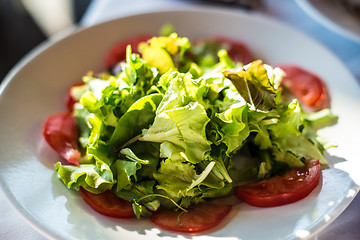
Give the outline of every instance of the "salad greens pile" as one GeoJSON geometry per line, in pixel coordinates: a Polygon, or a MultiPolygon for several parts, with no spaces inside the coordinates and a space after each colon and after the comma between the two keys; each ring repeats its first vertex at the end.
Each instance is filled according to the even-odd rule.
{"type": "Polygon", "coordinates": [[[321,164],[328,164],[322,154],[326,146],[320,142],[316,131],[320,128],[332,123],[335,118],[327,108],[320,113],[310,113],[303,111],[297,99],[286,100],[280,87],[283,71],[265,64],[259,59],[245,66],[232,61],[224,48],[215,55],[204,55],[201,46],[193,46],[189,40],[173,33],[167,36],[155,37],[139,46],[140,54],[133,54],[130,46],[127,47],[126,61],[121,63],[121,72],[115,75],[107,73],[96,74],[90,73],[83,78],[85,85],[72,87],[72,96],[80,102],[74,105],[74,112],[79,128],[79,141],[83,152],[80,166],[64,165],[58,162],[55,166],[59,176],[68,188],[79,190],[80,186],[93,193],[100,193],[110,189],[119,197],[132,202],[136,216],[146,216],[161,206],[165,208],[185,208],[210,198],[220,197],[229,194],[234,186],[246,181],[259,180],[283,173],[294,167],[304,166],[304,159],[319,159],[321,164]]]}

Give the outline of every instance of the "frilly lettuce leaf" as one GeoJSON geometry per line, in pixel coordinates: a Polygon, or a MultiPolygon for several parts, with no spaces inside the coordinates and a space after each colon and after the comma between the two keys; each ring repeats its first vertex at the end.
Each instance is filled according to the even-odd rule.
{"type": "Polygon", "coordinates": [[[119,191],[123,189],[129,189],[132,187],[133,183],[137,181],[137,177],[136,174],[137,170],[141,169],[142,165],[138,162],[134,161],[130,161],[122,159],[118,159],[113,165],[113,169],[116,174],[117,178],[117,183],[116,190],[119,191]]]}
{"type": "Polygon", "coordinates": [[[285,162],[291,167],[300,167],[305,165],[302,160],[307,159],[319,159],[320,163],[324,165],[328,164],[324,157],[318,148],[308,139],[302,135],[298,136],[293,134],[287,134],[284,138],[278,139],[274,142],[278,149],[274,151],[276,160],[285,162]]]}
{"type": "Polygon", "coordinates": [[[186,155],[187,160],[193,163],[197,163],[203,160],[207,152],[210,152],[210,142],[206,139],[205,126],[209,120],[203,107],[196,103],[189,103],[188,105],[164,111],[157,115],[152,126],[148,129],[144,131],[142,137],[139,138],[140,141],[146,141],[163,143],[164,142],[169,142],[177,146],[174,150],[181,151],[186,155]]]}
{"type": "Polygon", "coordinates": [[[275,103],[274,99],[276,95],[276,91],[274,87],[271,83],[269,78],[267,74],[267,71],[261,60],[258,60],[251,63],[243,68],[227,70],[223,71],[224,76],[230,79],[233,83],[242,97],[252,106],[256,109],[263,110],[270,110],[275,107],[275,103]]]}
{"type": "Polygon", "coordinates": [[[109,141],[110,151],[114,151],[130,139],[141,133],[142,130],[149,127],[149,126],[153,121],[155,117],[155,112],[157,108],[163,97],[161,94],[150,94],[152,95],[147,95],[135,102],[128,110],[119,120],[115,128],[109,141]]]}
{"type": "Polygon", "coordinates": [[[236,104],[224,112],[217,115],[221,121],[221,131],[223,135],[223,142],[228,146],[227,153],[230,156],[235,151],[241,148],[244,142],[250,134],[250,129],[247,120],[248,106],[243,104],[236,104]]]}
{"type": "Polygon", "coordinates": [[[139,139],[141,141],[146,141],[162,143],[169,142],[176,146],[171,149],[177,152],[167,153],[164,155],[179,155],[182,151],[189,162],[197,163],[203,160],[207,152],[210,152],[210,142],[206,138],[206,125],[210,120],[207,116],[206,111],[203,106],[196,101],[198,87],[192,80],[191,75],[174,72],[170,81],[170,85],[165,94],[156,111],[156,116],[153,123],[149,129],[145,129],[139,139]],[[196,148],[192,147],[196,144],[196,148]]]}
{"type": "Polygon", "coordinates": [[[302,134],[304,123],[303,113],[302,112],[298,101],[295,100],[288,105],[286,110],[282,112],[278,122],[269,126],[271,133],[273,143],[277,148],[275,148],[275,159],[278,161],[283,161],[289,164],[290,168],[291,167],[303,166],[303,160],[308,158],[311,159],[319,159],[321,164],[328,164],[324,157],[322,153],[319,148],[305,136],[302,134]]]}
{"type": "Polygon", "coordinates": [[[191,74],[185,74],[174,71],[169,73],[168,80],[169,86],[166,91],[163,98],[156,111],[156,115],[166,110],[184,106],[191,102],[195,102],[197,99],[197,93],[199,89],[200,85],[196,83],[193,79],[191,74]]]}
{"type": "Polygon", "coordinates": [[[157,172],[154,173],[155,180],[159,183],[156,188],[163,190],[167,193],[167,195],[176,201],[185,196],[195,196],[194,191],[188,192],[185,190],[190,186],[192,182],[196,177],[195,165],[180,161],[176,161],[169,159],[164,160],[166,161],[161,162],[160,167],[157,172]]]}
{"type": "Polygon", "coordinates": [[[279,116],[278,121],[274,124],[270,125],[269,128],[271,129],[272,133],[275,138],[282,138],[289,134],[301,135],[301,124],[302,126],[304,120],[302,114],[300,106],[298,102],[298,101],[295,100],[288,105],[287,105],[285,110],[280,109],[279,111],[278,109],[279,116]]]}
{"type": "Polygon", "coordinates": [[[203,197],[218,197],[226,195],[231,189],[230,184],[225,182],[225,180],[216,173],[214,168],[217,163],[214,161],[203,163],[203,164],[200,174],[196,173],[194,165],[187,162],[180,161],[176,161],[168,159],[162,162],[158,171],[154,173],[154,177],[158,183],[156,188],[166,193],[166,195],[175,201],[180,201],[180,205],[187,208],[189,205],[203,201],[203,197]]]}
{"type": "Polygon", "coordinates": [[[108,165],[104,163],[98,162],[95,164],[80,164],[80,166],[66,165],[62,165],[59,161],[55,166],[59,176],[65,185],[69,188],[73,188],[77,190],[81,187],[93,193],[100,193],[106,190],[110,190],[116,182],[113,177],[113,173],[108,165]]]}

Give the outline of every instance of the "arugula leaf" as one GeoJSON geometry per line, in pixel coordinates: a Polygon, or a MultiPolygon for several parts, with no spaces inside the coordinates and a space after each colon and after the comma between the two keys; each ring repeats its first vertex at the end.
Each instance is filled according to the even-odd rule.
{"type": "Polygon", "coordinates": [[[156,170],[158,163],[158,158],[154,157],[153,155],[146,152],[142,153],[135,154],[130,148],[125,148],[120,151],[120,158],[112,166],[112,168],[115,172],[118,177],[117,182],[117,186],[116,191],[119,191],[123,189],[127,189],[131,188],[134,184],[138,183],[144,179],[153,179],[153,174],[156,170]]]}
{"type": "Polygon", "coordinates": [[[139,157],[135,155],[133,151],[129,148],[125,148],[120,151],[121,154],[125,155],[126,158],[134,162],[137,162],[141,164],[146,164],[146,165],[150,163],[148,160],[139,158],[139,157]]]}
{"type": "Polygon", "coordinates": [[[154,180],[145,181],[137,182],[132,185],[131,189],[124,189],[115,192],[117,196],[133,203],[133,208],[135,216],[139,219],[141,216],[148,217],[152,214],[150,211],[157,211],[160,206],[160,202],[156,199],[156,195],[154,194],[153,189],[155,184],[154,180]]]}
{"type": "Polygon", "coordinates": [[[141,203],[146,202],[152,201],[156,198],[151,196],[154,194],[154,187],[156,183],[155,180],[143,180],[145,181],[136,182],[128,189],[115,190],[116,195],[126,200],[131,202],[135,200],[141,202],[141,203]],[[139,201],[139,199],[143,199],[141,198],[145,199],[143,201],[139,201]],[[149,196],[149,199],[144,197],[149,196]]]}

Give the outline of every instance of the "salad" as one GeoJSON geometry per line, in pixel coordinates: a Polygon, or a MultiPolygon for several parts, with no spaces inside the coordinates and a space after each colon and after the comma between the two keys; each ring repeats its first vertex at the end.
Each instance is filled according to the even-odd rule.
{"type": "Polygon", "coordinates": [[[155,225],[168,230],[182,232],[197,232],[209,229],[219,224],[231,212],[232,205],[224,203],[223,198],[233,194],[240,200],[257,207],[272,207],[291,203],[306,197],[319,184],[322,168],[328,164],[322,153],[330,146],[318,136],[317,130],[335,123],[338,118],[330,111],[330,98],[323,81],[313,73],[293,65],[271,66],[259,60],[254,60],[248,48],[239,41],[217,36],[207,37],[192,41],[173,32],[157,37],[137,36],[116,44],[104,59],[108,70],[101,73],[90,72],[70,88],[66,101],[67,111],[47,117],[42,133],[49,144],[64,160],[56,163],[55,168],[61,181],[69,188],[79,192],[84,200],[96,211],[107,216],[123,218],[149,218],[155,225]]]}

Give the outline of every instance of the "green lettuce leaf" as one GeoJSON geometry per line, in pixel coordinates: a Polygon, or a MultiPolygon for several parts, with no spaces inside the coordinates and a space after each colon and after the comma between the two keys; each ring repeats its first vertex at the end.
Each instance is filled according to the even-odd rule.
{"type": "MultiPolygon", "coordinates": [[[[177,151],[172,153],[159,153],[162,155],[175,155],[179,156],[180,152],[183,152],[186,157],[186,160],[195,163],[202,161],[205,157],[206,153],[210,151],[210,141],[207,140],[206,135],[206,125],[210,120],[207,116],[206,111],[203,106],[196,101],[196,99],[200,98],[197,94],[199,87],[197,84],[192,81],[192,76],[188,74],[183,74],[175,72],[171,75],[170,85],[166,92],[156,111],[156,116],[154,121],[150,128],[143,131],[142,136],[138,139],[141,141],[146,141],[162,143],[167,142],[172,143],[171,149],[177,151]],[[194,148],[194,143],[198,147],[194,148]]],[[[168,150],[171,148],[165,148],[168,150]]]]}
{"type": "Polygon", "coordinates": [[[124,144],[128,141],[141,133],[143,129],[148,128],[153,121],[155,117],[155,112],[159,104],[163,97],[161,94],[152,94],[144,97],[140,99],[132,105],[124,115],[120,118],[114,131],[109,141],[110,148],[109,146],[110,151],[115,151],[124,144]]]}
{"type": "Polygon", "coordinates": [[[149,211],[154,211],[158,210],[160,206],[160,202],[156,198],[157,195],[155,195],[153,189],[154,189],[155,181],[153,180],[143,181],[134,183],[130,189],[124,189],[115,192],[117,196],[128,201],[133,202],[133,208],[135,215],[138,219],[142,216],[147,217],[151,216],[153,214],[149,211]]]}
{"type": "Polygon", "coordinates": [[[123,189],[129,189],[132,187],[133,183],[137,181],[137,179],[136,172],[143,166],[138,162],[131,161],[119,159],[114,163],[112,167],[117,177],[117,181],[116,190],[119,191],[123,189]]]}
{"type": "Polygon", "coordinates": [[[186,156],[186,160],[187,160],[193,163],[197,163],[201,161],[205,158],[206,153],[210,151],[210,143],[206,138],[205,127],[209,119],[203,107],[196,103],[191,103],[183,107],[176,108],[162,112],[156,116],[153,125],[148,129],[144,131],[142,136],[138,139],[141,141],[147,141],[163,143],[164,142],[170,142],[178,147],[186,156]]]}
{"type": "Polygon", "coordinates": [[[194,190],[186,191],[196,177],[197,176],[194,165],[192,164],[180,161],[176,161],[169,159],[164,160],[166,161],[161,162],[160,167],[157,172],[154,173],[154,177],[158,184],[155,188],[165,191],[168,196],[176,201],[183,197],[188,196],[194,197],[195,195],[194,190]]]}
{"type": "Polygon", "coordinates": [[[68,165],[62,165],[59,161],[55,166],[56,171],[63,182],[68,188],[72,188],[77,190],[81,187],[93,193],[100,193],[107,190],[110,190],[116,182],[113,177],[113,173],[107,164],[99,162],[95,164],[80,164],[80,166],[68,165]]]}
{"type": "Polygon", "coordinates": [[[159,190],[162,190],[168,196],[176,202],[180,201],[180,205],[186,208],[191,204],[202,202],[204,197],[218,197],[226,195],[231,189],[230,184],[226,182],[219,172],[216,172],[215,166],[218,162],[213,161],[201,164],[200,167],[199,174],[196,173],[194,165],[188,162],[176,161],[169,159],[162,162],[158,171],[154,173],[154,177],[159,184],[155,187],[159,190]]]}
{"type": "Polygon", "coordinates": [[[241,148],[244,142],[250,134],[250,131],[247,120],[248,106],[243,104],[236,104],[224,112],[217,115],[220,120],[222,121],[221,126],[221,130],[223,134],[223,141],[228,147],[227,153],[229,157],[231,154],[241,148]]]}
{"type": "Polygon", "coordinates": [[[275,150],[275,156],[277,161],[282,161],[287,163],[291,167],[300,167],[304,166],[303,160],[308,159],[319,159],[321,165],[327,165],[328,163],[319,149],[308,139],[302,135],[298,136],[293,134],[287,134],[284,138],[278,139],[274,141],[279,150],[275,150]]]}
{"type": "Polygon", "coordinates": [[[256,109],[263,110],[270,110],[275,107],[275,103],[274,99],[276,95],[276,91],[274,87],[271,83],[269,78],[267,74],[267,70],[260,60],[248,64],[246,70],[245,68],[226,70],[223,72],[224,76],[230,79],[233,83],[243,98],[252,106],[256,109]]]}

